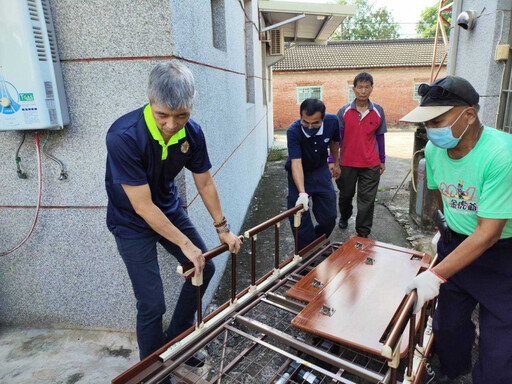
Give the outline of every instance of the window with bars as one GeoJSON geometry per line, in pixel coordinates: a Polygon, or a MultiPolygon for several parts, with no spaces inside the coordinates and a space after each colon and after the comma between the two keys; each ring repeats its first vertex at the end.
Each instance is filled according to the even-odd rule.
{"type": "Polygon", "coordinates": [[[297,87],[297,104],[301,104],[305,99],[310,98],[315,98],[321,100],[322,100],[322,94],[323,86],[307,86],[305,87],[297,87]]]}
{"type": "Polygon", "coordinates": [[[355,98],[355,94],[353,90],[354,86],[351,84],[349,85],[348,86],[348,101],[349,103],[353,101],[355,98]]]}

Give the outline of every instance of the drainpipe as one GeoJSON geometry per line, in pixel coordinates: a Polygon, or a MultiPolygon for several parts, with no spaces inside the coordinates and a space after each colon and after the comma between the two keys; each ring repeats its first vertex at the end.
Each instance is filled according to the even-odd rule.
{"type": "Polygon", "coordinates": [[[449,58],[447,65],[447,75],[455,75],[455,71],[459,38],[460,28],[456,23],[457,17],[461,12],[462,6],[462,0],[454,0],[452,7],[452,18],[451,22],[452,26],[452,31],[450,39],[451,40],[451,44],[449,58]]]}

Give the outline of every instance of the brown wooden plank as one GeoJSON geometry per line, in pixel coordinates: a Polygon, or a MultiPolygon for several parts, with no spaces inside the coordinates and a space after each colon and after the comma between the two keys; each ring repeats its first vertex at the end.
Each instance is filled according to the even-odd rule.
{"type": "MultiPolygon", "coordinates": [[[[293,321],[292,325],[307,331],[346,345],[379,355],[382,345],[380,341],[403,300],[406,286],[419,271],[427,267],[430,260],[430,255],[366,239],[356,238],[363,246],[357,250],[352,238],[316,268],[330,278],[330,282],[323,287],[293,321]],[[335,309],[333,316],[324,315],[319,312],[324,304],[335,309]],[[364,264],[367,256],[375,260],[373,265],[364,264]],[[335,268],[338,270],[335,276],[331,277],[335,268]],[[334,255],[334,260],[326,263],[334,255]],[[324,267],[318,268],[325,263],[324,267]],[[342,257],[342,262],[338,261],[342,257]]],[[[401,350],[405,351],[409,334],[405,331],[401,350]]],[[[309,275],[303,278],[313,280],[309,275]]]]}
{"type": "Polygon", "coordinates": [[[341,271],[348,260],[346,256],[355,245],[357,240],[353,237],[334,252],[325,260],[312,270],[296,284],[286,292],[286,295],[301,301],[309,302],[326,287],[333,278],[341,271]],[[312,284],[315,278],[324,284],[324,288],[314,287],[312,284]]]}
{"type": "Polygon", "coordinates": [[[355,248],[357,243],[361,243],[364,249],[370,246],[376,246],[380,248],[384,248],[394,250],[416,256],[423,259],[426,254],[422,252],[411,250],[393,245],[359,237],[353,236],[338,249],[334,252],[325,260],[317,266],[286,292],[287,296],[306,302],[309,302],[326,288],[327,285],[331,282],[350,260],[350,254],[355,248]],[[325,284],[321,289],[312,285],[315,279],[325,284]]]}

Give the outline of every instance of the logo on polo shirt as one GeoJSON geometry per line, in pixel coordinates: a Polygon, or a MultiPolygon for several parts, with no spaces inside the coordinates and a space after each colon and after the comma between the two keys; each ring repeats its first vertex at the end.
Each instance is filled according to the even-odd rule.
{"type": "Polygon", "coordinates": [[[190,146],[187,140],[185,140],[182,144],[180,150],[181,148],[181,152],[184,154],[188,152],[190,146]]]}
{"type": "Polygon", "coordinates": [[[448,184],[445,182],[440,182],[439,189],[443,198],[451,210],[458,213],[467,214],[475,214],[478,210],[478,202],[479,198],[476,194],[476,186],[465,187],[463,179],[458,179],[457,185],[453,184],[448,184]]]}

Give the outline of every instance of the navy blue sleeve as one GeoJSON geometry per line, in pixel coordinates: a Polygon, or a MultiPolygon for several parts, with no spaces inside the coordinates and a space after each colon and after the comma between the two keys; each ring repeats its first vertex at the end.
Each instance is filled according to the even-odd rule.
{"type": "Polygon", "coordinates": [[[349,104],[345,105],[346,106],[341,107],[337,114],[338,119],[340,128],[340,148],[341,148],[343,144],[344,134],[345,127],[344,116],[348,107],[349,107],[349,104]]]}
{"type": "MultiPolygon", "coordinates": [[[[344,115],[348,105],[344,105],[346,106],[341,107],[337,113],[338,120],[340,125],[340,129],[343,130],[344,130],[345,125],[344,120],[344,115]]],[[[340,138],[343,139],[343,137],[340,138]]]]}
{"type": "Polygon", "coordinates": [[[142,160],[142,154],[140,149],[135,143],[116,134],[108,134],[106,140],[108,154],[107,159],[111,167],[113,182],[115,184],[124,184],[136,186],[147,184],[147,177],[142,160]]]}
{"type": "MultiPolygon", "coordinates": [[[[335,127],[331,140],[338,143],[339,146],[340,138],[340,124],[338,119],[336,116],[336,121],[334,125],[335,127]]],[[[328,164],[329,163],[334,163],[334,159],[330,150],[329,148],[328,164]]]]}
{"type": "Polygon", "coordinates": [[[380,116],[381,120],[381,122],[377,130],[376,129],[375,135],[381,135],[387,132],[387,128],[384,111],[382,107],[379,105],[377,105],[375,106],[380,116]]]}
{"type": "Polygon", "coordinates": [[[385,163],[385,143],[384,134],[382,134],[376,136],[376,140],[378,145],[378,150],[379,158],[381,163],[385,163]]]}
{"type": "Polygon", "coordinates": [[[185,167],[192,172],[198,174],[203,173],[207,171],[211,168],[211,162],[210,162],[205,139],[204,135],[201,129],[197,129],[197,134],[194,138],[194,143],[195,144],[191,145],[192,153],[191,159],[188,161],[185,167]]]}
{"type": "Polygon", "coordinates": [[[302,157],[302,152],[299,138],[295,130],[291,129],[291,126],[287,131],[287,139],[288,155],[290,159],[301,159],[302,157]]]}

